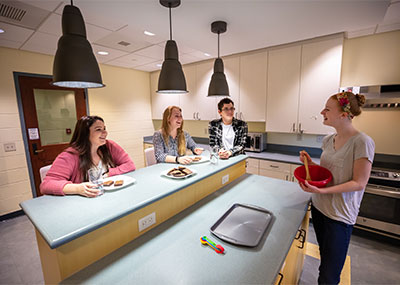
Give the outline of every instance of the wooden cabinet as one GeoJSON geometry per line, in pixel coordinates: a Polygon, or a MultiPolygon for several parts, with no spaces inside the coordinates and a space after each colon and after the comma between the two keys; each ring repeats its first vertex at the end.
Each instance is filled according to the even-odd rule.
{"type": "Polygon", "coordinates": [[[259,159],[249,158],[248,158],[246,162],[246,172],[250,174],[254,174],[258,175],[259,173],[259,159]]]}
{"type": "Polygon", "coordinates": [[[180,106],[180,96],[184,96],[185,95],[173,94],[160,94],[156,93],[158,86],[158,80],[160,72],[158,71],[159,72],[154,72],[150,74],[150,85],[151,99],[152,119],[158,119],[162,120],[162,116],[164,111],[167,107],[171,105],[180,106]]]}
{"type": "Polygon", "coordinates": [[[247,173],[254,174],[289,181],[295,181],[292,179],[293,175],[293,170],[298,166],[292,164],[273,161],[261,159],[251,158],[247,159],[246,169],[247,173]]]}
{"type": "Polygon", "coordinates": [[[343,41],[343,37],[335,37],[328,39],[315,41],[299,45],[270,50],[268,54],[268,63],[266,131],[275,132],[318,134],[327,134],[332,131],[329,127],[323,125],[320,113],[330,95],[339,92],[342,55],[343,41]]]}
{"type": "Polygon", "coordinates": [[[263,122],[265,121],[266,105],[266,89],[267,67],[267,51],[240,56],[240,71],[239,100],[234,102],[239,106],[237,113],[238,118],[246,121],[263,122]]]}
{"type": "Polygon", "coordinates": [[[286,258],[278,276],[277,277],[275,284],[298,284],[301,275],[305,257],[307,244],[307,237],[309,225],[310,214],[310,210],[308,210],[299,229],[293,242],[286,258]]]}

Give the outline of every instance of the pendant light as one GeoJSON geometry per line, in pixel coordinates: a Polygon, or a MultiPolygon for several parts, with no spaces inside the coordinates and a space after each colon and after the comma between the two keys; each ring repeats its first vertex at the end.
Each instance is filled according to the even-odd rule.
{"type": "Polygon", "coordinates": [[[223,21],[216,21],[211,24],[211,31],[218,34],[218,56],[215,60],[214,65],[214,72],[212,76],[208,91],[208,96],[229,96],[229,89],[224,72],[224,67],[222,59],[220,57],[220,34],[226,32],[227,27],[227,23],[223,21]]]}
{"type": "Polygon", "coordinates": [[[178,51],[176,43],[172,38],[172,30],[171,9],[180,6],[180,0],[160,0],[160,4],[169,9],[170,37],[170,38],[167,42],[165,48],[165,57],[160,74],[158,84],[158,88],[157,93],[165,94],[178,93],[182,94],[187,92],[186,82],[182,67],[178,59],[178,51]]]}
{"type": "Polygon", "coordinates": [[[51,84],[59,87],[76,88],[96,88],[105,86],[102,81],[100,70],[96,59],[93,53],[92,47],[86,37],[86,30],[84,20],[78,7],[73,6],[72,0],[71,1],[71,5],[65,5],[63,10],[62,19],[62,33],[63,33],[58,42],[58,46],[54,60],[53,67],[53,81],[51,84]]]}

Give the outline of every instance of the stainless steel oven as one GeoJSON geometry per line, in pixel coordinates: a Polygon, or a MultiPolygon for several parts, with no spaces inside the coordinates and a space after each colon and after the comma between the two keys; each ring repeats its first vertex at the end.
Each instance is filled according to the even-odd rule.
{"type": "Polygon", "coordinates": [[[400,237],[400,173],[395,171],[380,169],[372,169],[370,178],[364,194],[356,224],[358,226],[395,236],[396,237],[400,237]]]}

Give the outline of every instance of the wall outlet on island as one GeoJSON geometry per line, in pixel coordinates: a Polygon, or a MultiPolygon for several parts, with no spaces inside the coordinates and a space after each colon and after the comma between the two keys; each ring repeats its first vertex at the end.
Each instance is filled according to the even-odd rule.
{"type": "Polygon", "coordinates": [[[156,217],[155,212],[152,213],[138,220],[139,232],[140,232],[147,228],[156,223],[156,217]]]}
{"type": "Polygon", "coordinates": [[[228,182],[229,180],[229,174],[228,174],[222,177],[222,184],[224,184],[228,182]]]}

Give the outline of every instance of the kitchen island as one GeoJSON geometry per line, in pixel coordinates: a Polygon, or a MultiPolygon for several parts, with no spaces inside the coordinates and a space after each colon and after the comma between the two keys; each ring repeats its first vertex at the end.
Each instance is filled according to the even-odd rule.
{"type": "MultiPolygon", "coordinates": [[[[256,175],[245,174],[233,182],[217,191],[125,246],[63,281],[63,284],[77,283],[90,284],[273,284],[286,259],[286,267],[291,266],[286,258],[290,248],[299,246],[293,243],[299,228],[306,214],[310,195],[301,191],[297,184],[256,175]],[[218,219],[221,215],[235,203],[251,204],[266,208],[273,213],[274,219],[258,246],[254,248],[236,246],[222,241],[211,235],[209,229],[218,219]],[[210,248],[201,244],[200,237],[205,235],[212,239],[215,243],[220,244],[225,248],[225,254],[218,254],[210,248]]],[[[292,269],[288,268],[290,273],[297,270],[299,275],[302,269],[295,265],[292,269]]],[[[292,283],[284,273],[282,283],[292,283]]]]}
{"type": "Polygon", "coordinates": [[[182,211],[245,173],[245,155],[241,155],[225,160],[218,160],[217,165],[209,162],[190,165],[190,169],[195,171],[196,175],[180,180],[176,180],[161,176],[161,173],[176,166],[176,164],[158,164],[126,174],[137,181],[133,184],[117,191],[106,191],[104,195],[94,198],[88,198],[76,195],[60,196],[45,196],[22,202],[21,206],[35,227],[37,240],[45,283],[57,283],[107,255],[182,211]],[[155,214],[155,224],[139,232],[139,220],[153,213],[155,214]]]}

